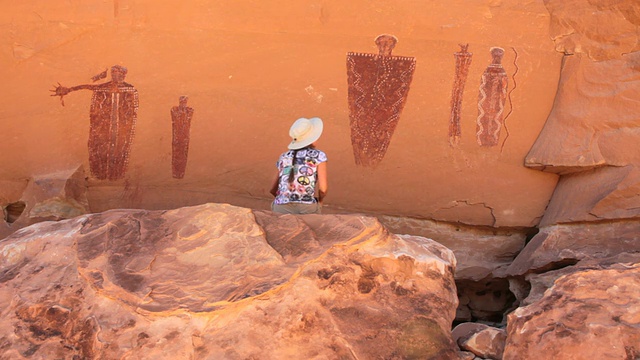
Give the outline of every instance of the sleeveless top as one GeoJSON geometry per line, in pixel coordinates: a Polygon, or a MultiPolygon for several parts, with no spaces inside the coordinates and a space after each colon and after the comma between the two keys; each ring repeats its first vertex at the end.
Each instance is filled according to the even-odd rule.
{"type": "Polygon", "coordinates": [[[296,156],[295,162],[293,162],[293,155],[296,150],[290,150],[281,154],[276,164],[279,175],[279,183],[276,197],[274,203],[280,205],[290,203],[304,203],[311,204],[316,202],[315,193],[317,178],[317,167],[320,163],[328,161],[325,153],[314,148],[307,147],[298,150],[296,156]],[[291,171],[294,171],[293,181],[289,184],[289,175],[291,171]]]}

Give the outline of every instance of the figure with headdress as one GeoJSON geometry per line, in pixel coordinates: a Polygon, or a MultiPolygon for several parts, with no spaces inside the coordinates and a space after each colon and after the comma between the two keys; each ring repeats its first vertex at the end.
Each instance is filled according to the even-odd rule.
{"type": "Polygon", "coordinates": [[[378,48],[378,54],[348,52],[347,60],[348,101],[352,143],[355,161],[357,165],[374,167],[380,163],[385,155],[405,104],[415,68],[416,62],[415,58],[411,57],[393,56],[392,52],[398,40],[394,35],[384,34],[377,37],[375,41],[378,48]]]}
{"type": "Polygon", "coordinates": [[[476,134],[478,144],[482,146],[494,146],[498,144],[501,128],[503,124],[503,119],[504,107],[507,96],[508,76],[501,63],[504,55],[504,49],[498,47],[490,48],[492,59],[491,64],[486,68],[482,75],[479,92],[477,125],[476,134]]]}
{"type": "MultiPolygon", "coordinates": [[[[52,91],[52,96],[60,96],[61,102],[64,107],[64,96],[74,91],[81,90],[93,90],[90,109],[90,131],[88,143],[90,171],[92,175],[101,180],[117,180],[123,178],[127,168],[130,150],[134,134],[138,108],[138,93],[134,86],[124,81],[127,73],[127,68],[115,64],[111,69],[111,81],[100,84],[87,84],[70,87],[65,87],[59,84],[52,91]]],[[[93,79],[99,79],[103,76],[97,76],[93,79]]]]}

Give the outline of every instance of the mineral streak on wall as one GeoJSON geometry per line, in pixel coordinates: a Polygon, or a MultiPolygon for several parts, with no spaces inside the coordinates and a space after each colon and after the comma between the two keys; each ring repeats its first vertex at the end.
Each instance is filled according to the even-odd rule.
{"type": "MultiPolygon", "coordinates": [[[[562,54],[556,51],[549,35],[550,15],[542,2],[479,0],[455,0],[390,2],[350,1],[205,1],[177,3],[165,0],[56,2],[37,0],[4,4],[0,16],[0,63],[6,88],[0,100],[1,141],[0,148],[0,206],[18,201],[27,178],[84,165],[88,178],[91,211],[119,208],[163,209],[209,202],[224,202],[261,209],[269,209],[269,188],[276,171],[275,162],[288,143],[288,128],[297,117],[322,117],[326,129],[317,146],[328,154],[329,188],[325,212],[359,211],[497,226],[533,226],[539,222],[559,176],[524,167],[523,161],[547,119],[555,97],[562,54]],[[399,40],[393,53],[417,60],[411,88],[383,159],[374,167],[356,166],[352,153],[345,58],[348,52],[378,53],[374,40],[379,34],[393,34],[399,40]],[[102,180],[89,172],[91,91],[78,91],[64,97],[65,106],[48,90],[92,83],[94,77],[115,64],[128,68],[127,79],[138,93],[135,138],[130,144],[126,173],[102,180]],[[479,81],[487,65],[486,56],[493,46],[506,49],[501,63],[508,77],[516,70],[512,48],[518,49],[518,87],[511,95],[513,110],[509,118],[509,139],[504,146],[480,147],[475,138],[479,81]],[[172,175],[172,122],[167,112],[184,93],[189,95],[189,105],[198,111],[189,131],[188,164],[184,177],[172,175]],[[451,55],[460,50],[459,44],[469,44],[469,49],[485,58],[471,63],[458,115],[462,135],[456,147],[449,146],[449,121],[451,117],[451,83],[456,71],[451,55]]],[[[500,145],[506,134],[500,132],[500,145]]]]}

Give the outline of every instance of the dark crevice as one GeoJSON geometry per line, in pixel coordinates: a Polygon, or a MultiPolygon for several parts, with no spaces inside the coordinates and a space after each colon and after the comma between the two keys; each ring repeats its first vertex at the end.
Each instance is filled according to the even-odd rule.
{"type": "Polygon", "coordinates": [[[13,223],[21,216],[24,211],[26,207],[26,203],[22,201],[16,201],[18,202],[11,203],[6,206],[4,210],[4,220],[8,223],[13,223]]]}
{"type": "Polygon", "coordinates": [[[456,284],[459,301],[459,305],[456,313],[456,317],[453,323],[453,327],[465,322],[476,322],[500,328],[506,325],[505,313],[512,309],[516,301],[516,297],[510,290],[508,279],[486,278],[480,281],[462,280],[457,280],[456,284]]]}
{"type": "Polygon", "coordinates": [[[567,258],[552,262],[538,268],[532,269],[528,272],[539,274],[562,269],[568,267],[576,265],[580,260],[575,258],[567,258]]]}

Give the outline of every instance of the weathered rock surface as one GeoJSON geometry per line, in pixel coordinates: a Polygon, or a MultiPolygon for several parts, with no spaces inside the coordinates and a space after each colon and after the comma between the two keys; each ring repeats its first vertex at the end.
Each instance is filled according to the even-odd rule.
{"type": "Polygon", "coordinates": [[[526,158],[525,166],[562,175],[541,222],[541,226],[559,223],[634,218],[640,217],[640,153],[636,150],[640,139],[640,78],[640,48],[638,44],[638,30],[640,26],[640,11],[636,1],[578,1],[552,0],[544,2],[551,15],[550,33],[558,50],[565,53],[558,90],[553,108],[542,131],[526,158]]]}
{"type": "Polygon", "coordinates": [[[27,185],[19,199],[14,201],[5,200],[5,203],[0,203],[4,212],[4,221],[0,229],[0,240],[19,229],[32,224],[42,221],[69,219],[89,212],[89,206],[87,198],[87,184],[83,168],[80,166],[73,169],[35,176],[28,181],[27,185]]]}
{"type": "Polygon", "coordinates": [[[492,327],[478,323],[464,323],[455,327],[452,332],[452,336],[461,349],[468,351],[482,358],[502,360],[506,338],[506,332],[505,330],[492,327]]]}
{"type": "Polygon", "coordinates": [[[568,265],[574,264],[583,259],[598,258],[603,258],[626,252],[636,252],[640,250],[640,220],[621,220],[613,222],[566,224],[555,225],[542,228],[538,234],[532,239],[501,276],[520,276],[529,273],[539,273],[568,265]]]}
{"type": "Polygon", "coordinates": [[[0,357],[13,359],[98,358],[174,359],[179,358],[218,359],[373,359],[459,359],[459,355],[449,331],[457,303],[454,280],[455,259],[450,249],[423,237],[390,235],[374,218],[330,215],[278,216],[225,205],[210,204],[168,211],[117,210],[63,221],[35,224],[0,241],[0,357]]]}
{"type": "Polygon", "coordinates": [[[418,235],[432,239],[444,245],[455,253],[457,264],[455,277],[458,292],[459,304],[456,316],[456,322],[483,321],[498,323],[502,322],[505,311],[511,308],[515,299],[509,288],[509,282],[504,277],[504,270],[511,264],[518,253],[523,249],[527,233],[527,229],[492,229],[450,224],[427,220],[394,217],[390,216],[377,216],[381,223],[393,233],[418,235]]]}
{"type": "Polygon", "coordinates": [[[518,253],[524,248],[527,231],[515,229],[496,229],[459,225],[455,225],[428,220],[405,218],[389,216],[377,216],[381,223],[392,232],[398,234],[411,234],[430,238],[442,244],[453,251],[457,259],[456,280],[480,281],[493,276],[495,271],[511,264],[518,253]]]}
{"type": "Polygon", "coordinates": [[[544,280],[535,281],[529,305],[519,308],[509,315],[504,359],[531,359],[540,358],[541,354],[550,359],[636,359],[640,357],[640,264],[640,256],[637,252],[633,254],[624,254],[604,259],[582,261],[574,266],[543,275],[544,280]],[[550,287],[543,292],[545,286],[539,286],[544,282],[550,287]]]}

